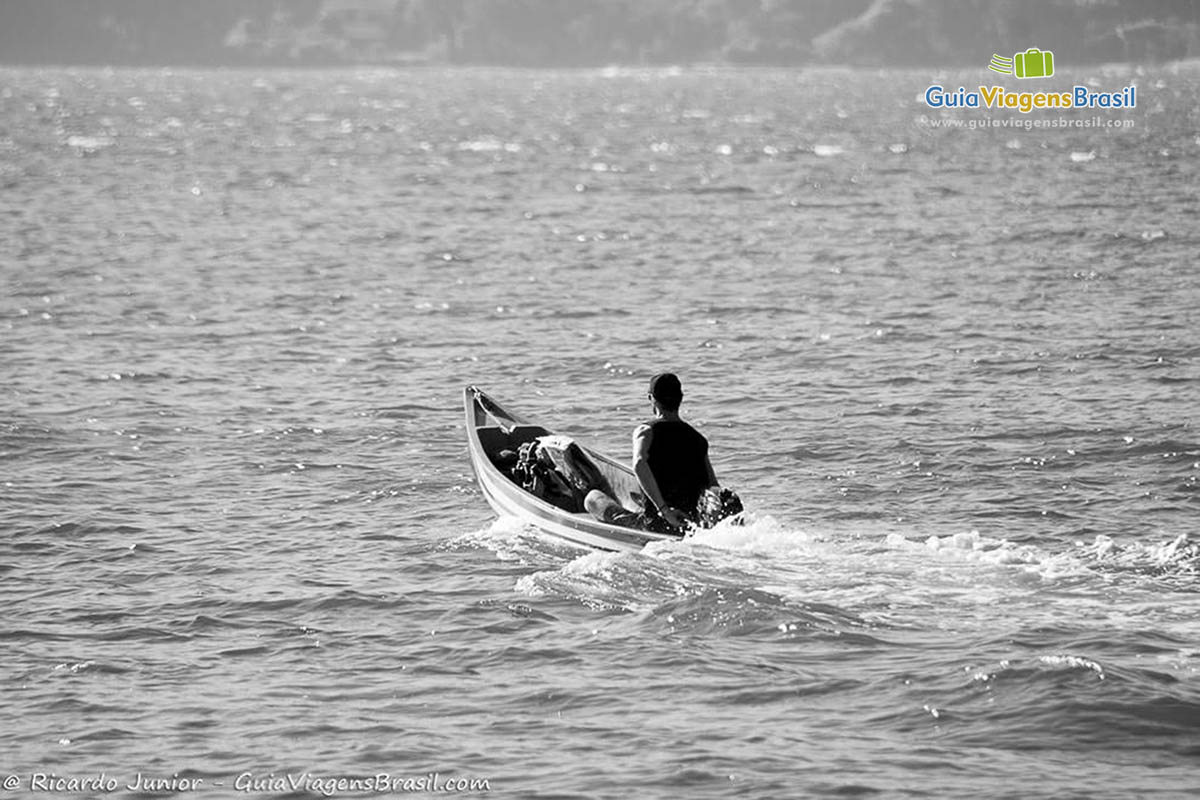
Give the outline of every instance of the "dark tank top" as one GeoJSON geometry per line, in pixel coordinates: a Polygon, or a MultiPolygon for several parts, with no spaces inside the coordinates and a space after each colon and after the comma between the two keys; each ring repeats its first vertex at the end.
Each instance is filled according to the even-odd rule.
{"type": "Polygon", "coordinates": [[[708,484],[708,472],[706,464],[708,445],[705,437],[684,421],[659,419],[645,423],[651,428],[651,435],[648,459],[651,470],[667,505],[689,512],[695,511],[700,496],[708,484]]]}

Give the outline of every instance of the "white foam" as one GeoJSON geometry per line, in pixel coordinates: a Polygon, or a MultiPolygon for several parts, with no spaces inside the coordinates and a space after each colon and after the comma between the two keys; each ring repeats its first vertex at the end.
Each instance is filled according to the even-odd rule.
{"type": "Polygon", "coordinates": [[[928,536],[923,542],[911,540],[902,534],[890,533],[885,540],[886,544],[893,549],[923,550],[933,555],[950,559],[998,564],[1039,564],[1043,555],[1034,548],[1014,545],[1006,540],[992,540],[984,537],[976,530],[941,536],[928,536]]]}
{"type": "Polygon", "coordinates": [[[513,153],[520,152],[522,146],[518,143],[512,142],[506,142],[493,138],[484,138],[482,139],[465,141],[458,144],[457,150],[467,152],[504,152],[513,153]]]}
{"type": "Polygon", "coordinates": [[[589,607],[597,609],[619,609],[636,612],[652,609],[664,596],[682,592],[685,586],[677,580],[673,580],[652,560],[648,560],[636,553],[597,551],[591,551],[578,556],[558,568],[538,571],[519,578],[514,587],[516,591],[534,597],[548,595],[571,597],[589,607]]]}
{"type": "Polygon", "coordinates": [[[1169,540],[1150,543],[1134,542],[1130,544],[1122,544],[1108,536],[1098,534],[1090,545],[1079,542],[1075,543],[1085,557],[1093,559],[1101,566],[1114,566],[1131,570],[1139,570],[1162,574],[1195,575],[1200,567],[1200,543],[1191,541],[1185,532],[1169,540]]]}
{"type": "Polygon", "coordinates": [[[492,550],[500,560],[524,563],[531,548],[528,542],[529,537],[538,535],[518,518],[510,516],[501,516],[494,520],[485,528],[460,535],[449,542],[449,546],[480,547],[492,550]]]}
{"type": "MultiPolygon", "coordinates": [[[[787,556],[798,550],[809,550],[814,539],[805,531],[788,528],[769,515],[758,515],[748,511],[743,517],[743,524],[737,524],[727,519],[711,529],[697,531],[686,539],[685,543],[730,551],[787,556]]],[[[678,545],[668,542],[651,544],[646,550],[653,552],[678,545]]]]}
{"type": "Polygon", "coordinates": [[[975,564],[987,567],[1008,568],[1015,570],[1012,574],[1031,578],[1038,582],[1049,582],[1072,576],[1079,576],[1088,572],[1087,566],[1072,554],[1052,553],[1034,545],[1016,544],[1005,539],[992,539],[974,530],[948,535],[927,537],[923,541],[910,539],[898,533],[890,533],[884,541],[889,549],[907,552],[935,563],[952,563],[975,564]]]}
{"type": "Polygon", "coordinates": [[[83,152],[94,152],[98,150],[112,146],[116,142],[113,138],[105,136],[94,136],[72,135],[67,138],[66,142],[67,146],[83,152]]]}
{"type": "Polygon", "coordinates": [[[1101,681],[1105,679],[1105,675],[1102,665],[1095,661],[1083,657],[1061,654],[1050,656],[1041,656],[1037,661],[1053,668],[1070,670],[1072,669],[1089,670],[1096,673],[1101,681]]]}

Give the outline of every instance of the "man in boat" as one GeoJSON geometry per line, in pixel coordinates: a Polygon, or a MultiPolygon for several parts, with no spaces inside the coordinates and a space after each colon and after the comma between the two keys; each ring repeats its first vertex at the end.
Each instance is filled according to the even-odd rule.
{"type": "Polygon", "coordinates": [[[679,409],[683,396],[679,378],[671,373],[661,373],[651,378],[648,396],[655,416],[633,431],[633,468],[647,502],[643,512],[630,511],[619,504],[609,495],[597,489],[589,492],[585,500],[586,509],[596,518],[613,524],[650,530],[681,533],[699,521],[699,504],[707,489],[718,485],[708,454],[708,441],[696,429],[679,417],[679,409]]]}

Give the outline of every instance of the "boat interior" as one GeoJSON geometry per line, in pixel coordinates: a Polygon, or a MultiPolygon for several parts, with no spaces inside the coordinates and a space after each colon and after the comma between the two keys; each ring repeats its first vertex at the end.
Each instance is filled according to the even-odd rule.
{"type": "MultiPolygon", "coordinates": [[[[539,425],[519,424],[505,428],[495,425],[477,425],[476,432],[482,449],[492,463],[505,473],[509,474],[497,461],[498,454],[506,450],[516,452],[521,445],[543,436],[551,435],[550,431],[539,425]]],[[[640,488],[632,472],[615,464],[593,452],[584,450],[586,454],[607,482],[608,486],[619,503],[629,509],[640,509],[643,503],[640,488]]]]}
{"type": "Polygon", "coordinates": [[[535,425],[517,425],[512,427],[507,431],[498,426],[477,426],[477,432],[480,443],[484,451],[495,464],[496,454],[507,449],[515,452],[523,444],[550,434],[545,428],[535,425]]]}

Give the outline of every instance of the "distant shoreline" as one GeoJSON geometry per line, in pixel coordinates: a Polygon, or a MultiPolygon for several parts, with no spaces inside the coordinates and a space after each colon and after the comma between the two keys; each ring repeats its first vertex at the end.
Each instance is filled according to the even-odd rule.
{"type": "Polygon", "coordinates": [[[955,0],[811,0],[757,4],[734,0],[581,0],[490,0],[470,3],[439,0],[207,0],[7,0],[0,4],[0,64],[35,66],[193,67],[197,68],[470,67],[573,69],[693,67],[697,66],[791,68],[841,65],[853,69],[951,69],[983,65],[995,54],[1006,56],[1033,48],[1052,51],[1059,67],[1105,63],[1161,64],[1200,56],[1200,4],[1193,0],[1097,3],[1092,0],[1023,0],[1000,4],[970,4],[955,0]]]}
{"type": "MultiPolygon", "coordinates": [[[[7,61],[0,57],[0,69],[25,69],[111,71],[247,71],[260,70],[284,72],[343,71],[381,70],[401,72],[416,71],[475,71],[597,73],[608,71],[651,72],[757,71],[856,72],[887,72],[900,75],[909,74],[952,73],[984,69],[985,65],[966,63],[948,65],[912,66],[885,66],[854,64],[778,63],[707,62],[648,64],[621,63],[598,65],[540,65],[536,66],[502,63],[426,62],[356,62],[302,63],[275,61],[246,63],[194,62],[165,63],[151,62],[27,62],[7,61]]],[[[1068,73],[1073,68],[1164,68],[1186,66],[1200,67],[1200,57],[1185,57],[1164,61],[1105,61],[1079,62],[1059,69],[1068,73]]]]}

